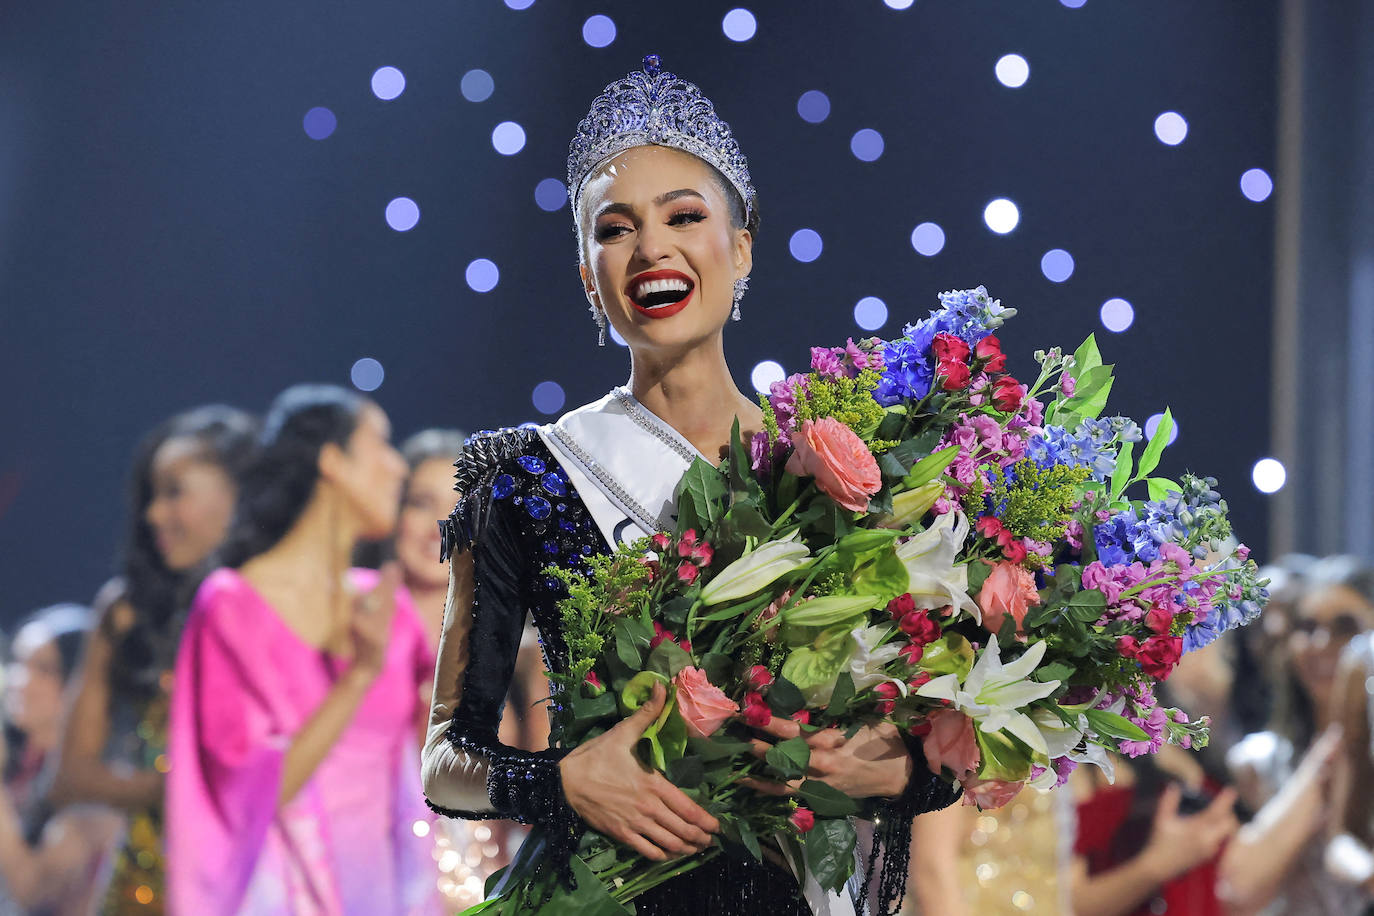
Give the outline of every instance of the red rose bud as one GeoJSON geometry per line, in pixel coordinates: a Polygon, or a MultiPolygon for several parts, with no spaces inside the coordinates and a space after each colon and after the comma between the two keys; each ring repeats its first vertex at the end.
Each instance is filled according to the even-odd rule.
{"type": "Polygon", "coordinates": [[[993,384],[992,404],[999,410],[1008,413],[1013,413],[1020,409],[1025,394],[1019,382],[1009,376],[1005,376],[996,380],[993,384]]]}
{"type": "Polygon", "coordinates": [[[760,728],[768,725],[772,717],[771,711],[758,692],[750,692],[746,694],[742,717],[745,723],[751,727],[760,728]]]}
{"type": "Polygon", "coordinates": [[[1005,530],[1003,525],[1000,520],[995,516],[989,515],[985,515],[978,518],[975,527],[979,534],[990,540],[995,540],[1005,530]]]}
{"type": "Polygon", "coordinates": [[[890,601],[887,606],[887,610],[894,620],[899,620],[906,614],[915,610],[915,603],[911,594],[907,593],[898,596],[890,601]]]}
{"type": "Polygon", "coordinates": [[[584,682],[587,687],[587,692],[589,696],[594,697],[599,696],[605,692],[605,688],[594,671],[589,670],[584,678],[584,682]]]}
{"type": "MultiPolygon", "coordinates": [[[[942,384],[944,389],[948,391],[956,391],[966,389],[972,376],[967,365],[961,362],[942,362],[937,369],[937,374],[944,379],[942,384]]],[[[994,404],[997,398],[994,394],[994,404]]]]}
{"type": "Polygon", "coordinates": [[[940,624],[923,611],[915,611],[904,616],[899,623],[899,628],[911,638],[912,642],[922,646],[932,642],[940,636],[942,631],[940,624]]]}
{"type": "Polygon", "coordinates": [[[975,350],[975,355],[978,359],[987,361],[983,367],[985,371],[994,373],[1003,371],[1006,363],[1006,356],[1002,353],[999,339],[994,335],[990,335],[979,342],[975,350]]]}
{"type": "Polygon", "coordinates": [[[1156,634],[1166,634],[1171,630],[1174,616],[1169,610],[1156,606],[1150,608],[1145,619],[1147,627],[1156,634]]]}
{"type": "Polygon", "coordinates": [[[798,807],[792,814],[790,818],[790,822],[797,832],[803,834],[808,832],[814,827],[815,821],[815,814],[810,810],[803,807],[798,807]]]}
{"type": "Polygon", "coordinates": [[[891,715],[895,710],[896,705],[894,701],[886,700],[876,703],[876,710],[878,714],[884,716],[891,715]]]}
{"type": "Polygon", "coordinates": [[[697,545],[697,534],[695,529],[688,529],[679,540],[677,548],[680,557],[685,558],[689,557],[692,550],[697,545]]]}
{"type": "Polygon", "coordinates": [[[750,669],[747,679],[748,686],[753,690],[758,691],[770,685],[773,681],[774,677],[765,666],[757,665],[750,669]]]}
{"type": "Polygon", "coordinates": [[[679,646],[686,652],[690,654],[692,650],[692,645],[690,641],[686,639],[684,639],[679,642],[679,646]]]}
{"type": "Polygon", "coordinates": [[[683,562],[678,568],[678,576],[679,580],[688,585],[695,583],[699,573],[699,567],[690,562],[683,562]]]}
{"type": "Polygon", "coordinates": [[[913,691],[918,689],[930,681],[932,677],[928,672],[922,671],[915,674],[907,684],[913,691]]]}
{"type": "Polygon", "coordinates": [[[924,654],[924,650],[923,646],[914,643],[910,643],[899,651],[899,656],[909,665],[916,665],[920,661],[924,654]]]}
{"type": "Polygon", "coordinates": [[[790,719],[803,725],[809,725],[811,720],[810,715],[810,711],[803,709],[791,715],[790,719]]]}
{"type": "Polygon", "coordinates": [[[914,737],[923,738],[930,734],[932,730],[932,724],[927,720],[918,720],[908,727],[908,732],[914,737]]]}
{"type": "Polygon", "coordinates": [[[667,534],[660,532],[651,536],[650,541],[653,547],[660,551],[665,551],[670,547],[671,541],[667,534]]]}
{"type": "Polygon", "coordinates": [[[1012,538],[1007,544],[1003,545],[1003,554],[1006,559],[1013,563],[1020,564],[1026,559],[1028,552],[1021,540],[1012,538]]]}
{"type": "Polygon", "coordinates": [[[899,688],[893,683],[889,681],[884,681],[874,687],[874,693],[879,697],[885,700],[894,700],[901,695],[899,688]]]}
{"type": "Polygon", "coordinates": [[[947,333],[941,333],[934,336],[932,343],[932,351],[939,362],[966,361],[970,354],[970,347],[962,339],[947,333]]]}
{"type": "Polygon", "coordinates": [[[1117,645],[1118,652],[1124,657],[1129,658],[1136,658],[1139,652],[1139,644],[1135,637],[1128,635],[1118,636],[1117,645]]]}
{"type": "Polygon", "coordinates": [[[655,635],[651,638],[650,649],[655,648],[664,641],[676,641],[672,634],[660,622],[656,621],[653,623],[655,635]]]}
{"type": "Polygon", "coordinates": [[[709,566],[713,559],[713,549],[710,544],[703,542],[691,548],[688,557],[700,567],[704,567],[709,566]]]}

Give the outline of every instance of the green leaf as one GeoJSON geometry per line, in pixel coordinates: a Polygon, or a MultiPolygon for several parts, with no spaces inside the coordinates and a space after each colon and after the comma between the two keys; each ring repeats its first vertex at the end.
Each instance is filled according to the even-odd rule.
{"type": "Polygon", "coordinates": [[[663,675],[670,680],[683,668],[692,666],[693,662],[691,656],[677,644],[666,639],[650,652],[646,667],[650,670],[663,675]]]}
{"type": "Polygon", "coordinates": [[[1057,661],[1038,668],[1034,673],[1034,678],[1041,683],[1055,680],[1065,681],[1076,672],[1076,667],[1062,661],[1057,661]]]}
{"type": "Polygon", "coordinates": [[[766,698],[770,707],[777,716],[785,718],[790,716],[804,707],[805,702],[801,692],[795,684],[781,676],[776,678],[769,687],[766,698]]]}
{"type": "Polygon", "coordinates": [[[777,772],[784,781],[804,776],[809,763],[810,749],[804,737],[797,737],[780,742],[769,749],[765,756],[765,762],[777,772]]]}
{"type": "Polygon", "coordinates": [[[728,758],[750,753],[753,745],[749,742],[722,736],[716,736],[705,738],[692,737],[688,739],[688,746],[693,755],[705,761],[711,761],[728,758]]]}
{"type": "Polygon", "coordinates": [[[653,633],[652,628],[645,626],[638,618],[622,617],[615,620],[614,629],[617,658],[633,671],[642,668],[644,652],[648,649],[653,633]]]}
{"type": "Polygon", "coordinates": [[[752,827],[746,819],[740,819],[737,823],[741,842],[754,858],[758,861],[762,862],[762,852],[756,835],[752,827]]]}
{"type": "Polygon", "coordinates": [[[815,878],[822,888],[839,891],[853,872],[856,835],[853,825],[846,819],[818,819],[814,828],[803,837],[807,869],[815,878]]]}
{"type": "Polygon", "coordinates": [[[1150,500],[1156,501],[1165,499],[1170,492],[1182,493],[1182,486],[1170,479],[1160,477],[1148,478],[1147,485],[1150,500]]]}
{"type": "Polygon", "coordinates": [[[1095,334],[1090,334],[1074,353],[1074,366],[1071,371],[1071,375],[1077,381],[1082,375],[1103,364],[1100,352],[1096,343],[1095,334]]]}
{"type": "Polygon", "coordinates": [[[1142,456],[1137,473],[1137,480],[1144,478],[1152,472],[1158,464],[1163,451],[1167,445],[1175,425],[1170,408],[1166,409],[1142,456]]]}
{"type": "Polygon", "coordinates": [[[757,507],[751,502],[736,502],[723,518],[723,526],[727,527],[729,534],[767,538],[772,535],[772,527],[757,507]]]}
{"type": "Polygon", "coordinates": [[[1134,442],[1127,441],[1120,445],[1117,461],[1111,475],[1111,499],[1116,500],[1123,493],[1131,479],[1133,467],[1133,458],[1134,442]]]}
{"type": "Polygon", "coordinates": [[[694,756],[685,756],[669,763],[666,772],[667,778],[673,783],[681,788],[688,789],[695,788],[701,784],[704,776],[704,766],[701,758],[694,756]]]}
{"type": "Polygon", "coordinates": [[[733,675],[735,663],[733,659],[728,655],[721,653],[711,652],[702,657],[700,666],[706,674],[709,681],[713,684],[719,685],[728,683],[733,675]]]}
{"type": "Polygon", "coordinates": [[[701,458],[697,458],[684,474],[676,489],[676,496],[679,509],[679,528],[683,528],[682,508],[685,503],[693,508],[697,523],[704,529],[709,528],[722,516],[724,509],[724,498],[728,491],[727,484],[720,470],[701,458]]]}
{"type": "Polygon", "coordinates": [[[1104,710],[1091,709],[1083,711],[1091,728],[1101,736],[1127,740],[1142,741],[1150,740],[1148,734],[1141,728],[1120,715],[1104,710]]]}
{"type": "Polygon", "coordinates": [[[679,595],[665,601],[659,605],[657,617],[667,624],[677,627],[685,625],[688,614],[694,602],[690,597],[679,595]]]}
{"type": "Polygon", "coordinates": [[[821,780],[807,779],[800,785],[797,795],[819,817],[847,817],[858,812],[857,801],[821,780]]]}
{"type": "Polygon", "coordinates": [[[1106,607],[1106,600],[1104,595],[1098,591],[1089,589],[1078,592],[1069,600],[1067,607],[1072,616],[1085,622],[1097,620],[1103,613],[1106,607]]]}
{"type": "Polygon", "coordinates": [[[848,704],[856,694],[856,690],[852,676],[848,671],[842,671],[838,676],[825,714],[831,717],[840,717],[846,710],[848,704]]]}
{"type": "Polygon", "coordinates": [[[992,567],[986,563],[975,561],[967,564],[968,576],[968,592],[975,595],[982,587],[991,571],[992,567]]]}
{"type": "Polygon", "coordinates": [[[572,693],[566,695],[573,711],[573,720],[575,724],[582,725],[603,718],[615,717],[617,710],[616,697],[609,691],[593,698],[588,698],[572,693]]]}

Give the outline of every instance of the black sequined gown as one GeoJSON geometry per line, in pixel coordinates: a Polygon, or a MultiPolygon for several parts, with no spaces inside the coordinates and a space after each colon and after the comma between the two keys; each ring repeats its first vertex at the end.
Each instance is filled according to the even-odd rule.
{"type": "MultiPolygon", "coordinates": [[[[566,594],[558,580],[541,572],[555,562],[575,569],[608,547],[568,478],[534,430],[516,429],[474,436],[457,465],[457,490],[464,495],[450,517],[441,523],[444,558],[452,557],[452,598],[445,624],[430,733],[425,752],[425,790],[432,808],[449,816],[475,818],[503,817],[548,828],[552,836],[550,856],[568,856],[583,826],[563,797],[558,762],[567,751],[558,748],[532,753],[501,744],[497,736],[501,707],[512,675],[526,612],[532,613],[549,670],[566,670],[568,660],[556,604],[566,594]]],[[[727,854],[634,900],[641,916],[695,916],[699,914],[748,914],[752,916],[805,916],[810,912],[790,872],[727,854]]],[[[877,911],[896,906],[905,878],[910,820],[915,814],[947,805],[956,797],[921,767],[903,799],[881,806],[879,839],[891,852],[884,864],[877,911]]]]}

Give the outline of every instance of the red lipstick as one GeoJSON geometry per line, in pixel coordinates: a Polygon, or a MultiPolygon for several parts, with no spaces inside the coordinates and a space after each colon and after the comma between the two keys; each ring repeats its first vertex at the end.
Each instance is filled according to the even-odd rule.
{"type": "Polygon", "coordinates": [[[680,313],[691,301],[695,292],[695,285],[691,278],[677,270],[656,270],[637,275],[627,284],[625,292],[627,297],[636,310],[647,317],[655,319],[664,319],[680,313]],[[633,293],[644,284],[660,280],[679,280],[688,287],[686,294],[678,301],[654,306],[643,304],[633,293]]]}

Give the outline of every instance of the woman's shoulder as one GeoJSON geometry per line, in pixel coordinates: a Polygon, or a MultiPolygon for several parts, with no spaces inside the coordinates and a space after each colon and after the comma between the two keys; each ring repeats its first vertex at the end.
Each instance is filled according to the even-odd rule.
{"type": "MultiPolygon", "coordinates": [[[[451,515],[440,523],[443,546],[441,560],[446,561],[451,554],[466,549],[476,541],[482,532],[508,515],[508,505],[525,505],[525,489],[546,484],[551,493],[567,490],[566,477],[536,430],[529,426],[476,433],[469,438],[462,454],[456,463],[455,488],[460,498],[451,515]]],[[[535,513],[541,511],[543,496],[532,504],[535,513]]]]}
{"type": "Polygon", "coordinates": [[[461,494],[475,492],[496,475],[530,463],[528,458],[544,459],[548,452],[535,427],[522,426],[477,432],[469,437],[465,444],[463,452],[455,463],[455,489],[461,494]]]}
{"type": "Polygon", "coordinates": [[[262,605],[263,601],[248,580],[238,569],[222,567],[211,571],[200,584],[191,603],[190,613],[191,619],[210,620],[217,619],[226,613],[241,615],[247,607],[262,605]]]}

